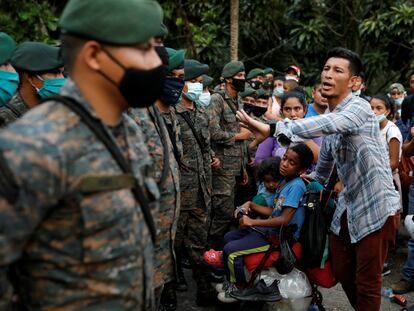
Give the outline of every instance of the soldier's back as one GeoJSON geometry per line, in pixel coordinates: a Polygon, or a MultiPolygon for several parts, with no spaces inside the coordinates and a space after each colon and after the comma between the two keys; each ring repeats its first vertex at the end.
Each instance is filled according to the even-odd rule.
{"type": "MultiPolygon", "coordinates": [[[[0,250],[0,266],[6,266],[18,259],[14,265],[15,277],[13,281],[22,302],[27,308],[80,310],[93,308],[101,310],[107,309],[138,310],[144,309],[149,296],[152,274],[152,246],[150,237],[138,204],[131,193],[131,178],[122,174],[115,161],[105,147],[81,121],[78,116],[60,103],[47,102],[27,113],[0,134],[0,145],[11,171],[15,177],[19,192],[14,204],[3,200],[0,192],[0,212],[4,225],[0,250]]],[[[131,162],[135,177],[141,183],[144,179],[142,169],[151,163],[139,129],[130,118],[124,116],[119,137],[114,130],[114,136],[131,162]]],[[[146,188],[157,196],[156,185],[147,179],[146,188]]]]}

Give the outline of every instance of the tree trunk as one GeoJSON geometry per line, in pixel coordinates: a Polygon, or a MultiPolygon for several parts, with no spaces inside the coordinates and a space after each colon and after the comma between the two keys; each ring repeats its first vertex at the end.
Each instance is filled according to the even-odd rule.
{"type": "Polygon", "coordinates": [[[234,60],[238,60],[238,48],[239,26],[239,0],[230,0],[231,1],[230,24],[230,56],[232,61],[234,60]]]}

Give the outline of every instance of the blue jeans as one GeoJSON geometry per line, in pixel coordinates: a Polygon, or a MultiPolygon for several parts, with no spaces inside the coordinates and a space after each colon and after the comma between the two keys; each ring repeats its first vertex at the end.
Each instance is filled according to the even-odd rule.
{"type": "MultiPolygon", "coordinates": [[[[402,275],[403,275],[403,279],[410,282],[414,282],[414,241],[412,238],[408,241],[407,245],[408,251],[407,259],[403,268],[402,275]]],[[[413,216],[414,212],[414,185],[412,184],[410,185],[409,194],[409,199],[408,214],[413,216]]]]}

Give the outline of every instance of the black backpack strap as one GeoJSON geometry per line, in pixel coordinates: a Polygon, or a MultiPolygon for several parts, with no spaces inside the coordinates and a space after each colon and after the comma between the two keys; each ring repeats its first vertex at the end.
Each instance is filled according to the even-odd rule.
{"type": "Polygon", "coordinates": [[[165,123],[170,139],[170,140],[173,146],[173,150],[174,156],[179,166],[181,166],[181,158],[180,153],[178,149],[175,133],[174,134],[173,128],[171,124],[165,123]]]}
{"type": "Polygon", "coordinates": [[[2,151],[0,149],[0,193],[10,204],[14,204],[18,197],[18,187],[16,183],[13,175],[7,163],[2,151]]]}
{"type": "Polygon", "coordinates": [[[189,126],[200,148],[203,153],[206,152],[205,148],[195,129],[194,124],[190,118],[188,111],[183,111],[185,112],[180,113],[189,126]]]}
{"type": "Polygon", "coordinates": [[[158,181],[158,186],[161,190],[163,188],[169,173],[170,166],[169,159],[169,149],[166,136],[167,134],[164,130],[164,121],[160,114],[158,110],[155,106],[151,106],[150,108],[149,106],[149,114],[154,124],[160,138],[161,142],[163,146],[163,169],[161,178],[159,182],[158,181]]]}
{"type": "MultiPolygon", "coordinates": [[[[56,96],[49,97],[44,101],[56,101],[61,103],[80,117],[82,121],[95,135],[105,146],[119,166],[124,173],[133,175],[131,166],[122,154],[119,148],[102,123],[98,120],[92,117],[92,115],[81,105],[73,98],[58,95],[56,96]]],[[[154,222],[150,212],[149,204],[149,200],[141,187],[135,179],[135,185],[131,190],[135,198],[139,203],[146,223],[150,232],[153,244],[155,243],[156,235],[156,230],[154,222]]]]}

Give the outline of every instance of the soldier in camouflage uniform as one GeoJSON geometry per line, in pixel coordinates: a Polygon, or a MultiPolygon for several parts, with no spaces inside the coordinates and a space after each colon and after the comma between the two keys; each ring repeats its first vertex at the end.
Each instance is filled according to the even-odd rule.
{"type": "Polygon", "coordinates": [[[155,181],[145,173],[152,165],[142,133],[136,123],[122,111],[129,107],[147,106],[155,101],[161,91],[164,72],[151,40],[162,20],[162,10],[156,1],[123,0],[69,0],[59,22],[62,33],[63,55],[71,76],[60,93],[72,99],[69,107],[80,107],[90,116],[93,127],[105,135],[121,156],[114,157],[87,124],[60,99],[49,100],[33,109],[0,133],[0,242],[0,297],[4,297],[8,282],[6,271],[10,269],[13,283],[22,309],[37,310],[151,310],[153,267],[153,245],[151,239],[155,234],[147,204],[159,196],[155,181]],[[118,160],[123,158],[130,169],[121,169],[118,160]],[[128,69],[130,73],[139,70],[140,75],[125,74],[128,69]],[[134,195],[140,187],[143,196],[134,195]]]}
{"type": "Polygon", "coordinates": [[[208,219],[211,206],[211,166],[216,167],[219,163],[213,156],[210,144],[209,119],[204,109],[195,103],[202,92],[201,75],[208,72],[208,66],[202,64],[195,60],[185,60],[185,79],[186,83],[183,90],[182,100],[175,108],[180,125],[183,148],[183,156],[180,169],[181,175],[180,185],[181,191],[181,212],[179,221],[175,248],[177,254],[181,254],[185,248],[193,268],[193,273],[197,286],[197,305],[209,304],[214,301],[216,293],[207,280],[206,267],[202,257],[206,247],[207,239],[208,219]]]}
{"type": "Polygon", "coordinates": [[[16,47],[15,41],[7,34],[3,32],[0,32],[0,112],[2,107],[8,103],[16,91],[19,83],[19,77],[14,68],[10,65],[10,60],[16,47]]]}
{"type": "Polygon", "coordinates": [[[9,102],[0,108],[0,127],[4,127],[19,118],[31,108],[35,107],[42,98],[58,93],[65,80],[63,76],[63,62],[60,56],[59,48],[42,43],[36,42],[25,42],[17,46],[13,54],[11,61],[12,66],[17,70],[20,83],[17,91],[9,102]]]}
{"type": "MultiPolygon", "coordinates": [[[[174,147],[169,135],[165,121],[161,114],[160,109],[169,109],[170,105],[174,104],[178,101],[179,97],[175,98],[172,103],[166,97],[165,89],[170,90],[168,76],[164,82],[164,90],[156,104],[146,109],[129,109],[128,114],[135,120],[142,130],[145,137],[145,141],[154,164],[151,175],[156,181],[161,194],[159,214],[156,216],[158,220],[157,225],[158,231],[155,252],[155,271],[154,286],[156,299],[160,300],[162,290],[163,292],[160,309],[169,311],[176,309],[175,281],[175,263],[174,242],[176,233],[180,207],[179,168],[177,160],[174,155],[174,147]]],[[[175,56],[177,52],[171,55],[171,66],[164,64],[169,72],[184,64],[184,54],[181,50],[181,63],[175,61],[175,56]]],[[[185,79],[181,79],[183,83],[174,91],[178,94],[181,94],[185,79]]]]}
{"type": "Polygon", "coordinates": [[[244,91],[245,83],[245,71],[243,63],[239,61],[232,61],[224,66],[222,76],[225,80],[226,87],[224,91],[215,93],[211,97],[211,123],[210,127],[211,133],[211,139],[214,152],[221,162],[221,168],[213,171],[212,219],[209,234],[209,243],[212,248],[217,249],[221,249],[224,234],[228,231],[231,222],[234,209],[234,197],[235,189],[239,184],[246,184],[248,180],[247,174],[245,168],[247,160],[247,151],[245,141],[251,137],[251,133],[247,130],[240,127],[239,123],[236,119],[236,111],[242,108],[242,102],[237,93],[244,91]],[[239,182],[236,184],[236,177],[239,182]]]}

